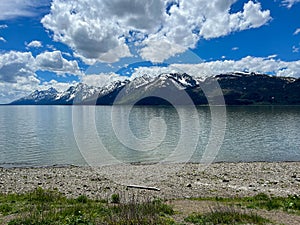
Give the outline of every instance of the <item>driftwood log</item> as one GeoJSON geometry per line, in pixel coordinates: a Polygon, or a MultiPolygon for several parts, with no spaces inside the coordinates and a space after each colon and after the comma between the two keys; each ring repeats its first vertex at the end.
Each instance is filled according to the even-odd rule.
{"type": "Polygon", "coordinates": [[[127,185],[128,188],[132,188],[141,189],[147,190],[160,191],[160,189],[155,187],[151,187],[136,185],[127,185]]]}

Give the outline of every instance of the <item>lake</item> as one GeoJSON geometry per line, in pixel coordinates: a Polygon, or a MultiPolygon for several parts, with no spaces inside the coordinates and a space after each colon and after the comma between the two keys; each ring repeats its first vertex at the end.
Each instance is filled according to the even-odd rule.
{"type": "Polygon", "coordinates": [[[164,106],[138,106],[131,108],[123,106],[0,106],[0,166],[5,167],[68,165],[100,165],[118,163],[147,163],[170,162],[220,162],[285,161],[300,161],[300,106],[235,106],[223,108],[219,107],[199,107],[192,109],[185,107],[176,108],[164,106]]]}

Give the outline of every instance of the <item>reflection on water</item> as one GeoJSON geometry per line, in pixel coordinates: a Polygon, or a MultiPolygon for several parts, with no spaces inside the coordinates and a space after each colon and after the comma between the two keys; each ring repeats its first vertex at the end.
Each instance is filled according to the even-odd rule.
{"type": "MultiPolygon", "coordinates": [[[[58,164],[66,164],[85,165],[86,154],[92,159],[108,163],[129,162],[158,162],[170,158],[181,141],[180,150],[176,155],[177,159],[182,158],[189,158],[192,152],[191,162],[200,162],[208,142],[211,129],[211,113],[209,107],[197,107],[198,118],[187,108],[181,108],[180,113],[171,107],[135,107],[130,111],[129,120],[124,116],[126,109],[120,106],[116,111],[119,115],[115,129],[119,129],[117,133],[125,134],[131,132],[138,139],[144,140],[140,150],[128,148],[120,142],[112,125],[112,107],[108,106],[85,107],[77,106],[1,106],[0,111],[0,165],[5,166],[44,166],[58,164]],[[195,120],[200,128],[195,129],[195,120]]],[[[246,107],[227,107],[226,130],[223,143],[215,161],[300,161],[300,138],[299,134],[300,122],[300,106],[248,106],[246,107]]],[[[128,138],[127,142],[130,146],[136,145],[135,141],[128,138]]]]}

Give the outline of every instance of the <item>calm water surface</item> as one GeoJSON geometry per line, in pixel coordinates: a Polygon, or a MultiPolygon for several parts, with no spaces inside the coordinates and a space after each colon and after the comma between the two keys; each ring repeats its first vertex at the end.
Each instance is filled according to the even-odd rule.
{"type": "MultiPolygon", "coordinates": [[[[159,162],[169,157],[174,151],[178,145],[180,137],[184,134],[189,136],[183,140],[183,146],[190,148],[192,140],[196,140],[195,149],[186,149],[182,146],[176,158],[183,157],[186,151],[193,151],[189,161],[200,162],[209,140],[214,140],[211,131],[211,115],[209,107],[197,107],[198,118],[200,130],[188,129],[182,130],[183,124],[193,120],[190,110],[182,108],[181,117],[173,107],[133,107],[128,121],[123,112],[125,108],[119,107],[117,111],[119,118],[114,130],[111,120],[112,116],[112,107],[108,106],[85,107],[77,106],[0,106],[0,166],[8,167],[15,166],[46,166],[71,164],[78,165],[87,165],[86,158],[88,154],[91,158],[104,157],[99,161],[109,163],[107,156],[126,163],[137,162],[159,162]],[[150,139],[149,146],[141,143],[140,150],[132,149],[120,141],[116,134],[116,128],[118,132],[124,134],[132,132],[137,139],[145,139],[151,135],[150,127],[152,118],[161,118],[165,122],[155,123],[154,130],[162,140],[150,139]],[[165,136],[159,133],[166,128],[165,136]],[[129,131],[125,125],[129,124],[129,131]],[[148,150],[143,152],[143,148],[148,150]]],[[[214,161],[238,162],[243,161],[300,161],[300,106],[248,106],[246,107],[227,107],[225,136],[221,147],[214,161]]],[[[136,140],[126,140],[130,144],[135,144],[136,140]]]]}

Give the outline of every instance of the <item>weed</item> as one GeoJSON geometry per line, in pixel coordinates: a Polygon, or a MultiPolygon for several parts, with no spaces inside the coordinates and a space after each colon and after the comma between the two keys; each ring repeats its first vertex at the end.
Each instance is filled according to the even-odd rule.
{"type": "Polygon", "coordinates": [[[87,203],[88,201],[88,197],[84,195],[80,195],[76,200],[77,202],[82,203],[87,203]]]}
{"type": "Polygon", "coordinates": [[[111,202],[117,204],[121,203],[120,202],[120,198],[119,194],[112,194],[111,197],[111,202]]]}
{"type": "Polygon", "coordinates": [[[185,221],[200,225],[222,224],[248,224],[248,223],[261,225],[264,224],[269,223],[270,221],[266,219],[255,214],[248,214],[240,211],[232,207],[221,207],[219,206],[218,208],[214,209],[209,213],[203,214],[193,214],[186,218],[185,221]]]}

